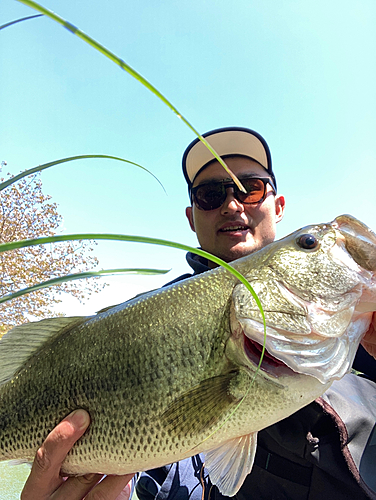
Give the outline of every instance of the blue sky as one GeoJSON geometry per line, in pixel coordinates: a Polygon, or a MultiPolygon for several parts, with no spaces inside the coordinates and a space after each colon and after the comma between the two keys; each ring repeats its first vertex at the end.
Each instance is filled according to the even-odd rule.
{"type": "MultiPolygon", "coordinates": [[[[351,213],[375,230],[376,100],[376,3],[372,0],[318,0],[314,2],[302,0],[205,0],[176,1],[168,0],[111,0],[104,2],[93,0],[45,0],[41,3],[77,26],[121,57],[160,90],[201,133],[214,128],[233,125],[253,128],[263,135],[270,146],[279,189],[287,198],[286,214],[278,229],[278,238],[310,223],[329,221],[341,213],[351,213]]],[[[8,162],[6,170],[14,173],[55,159],[81,154],[106,154],[123,157],[150,169],[166,187],[167,196],[152,177],[134,167],[107,160],[80,161],[52,168],[42,173],[44,191],[52,196],[64,218],[64,232],[109,232],[143,235],[170,239],[195,246],[196,240],[185,219],[184,210],[188,202],[186,186],[181,173],[181,155],[194,135],[165,105],[124,71],[63,28],[47,18],[39,18],[0,30],[0,159],[8,162]]],[[[62,308],[67,314],[89,313],[112,303],[120,302],[143,290],[154,288],[188,270],[182,251],[129,243],[100,243],[95,251],[103,268],[144,266],[172,269],[167,277],[120,277],[109,280],[111,284],[101,295],[90,299],[84,308],[69,299],[62,308]]],[[[1,0],[0,25],[35,12],[13,0],[1,0]]]]}

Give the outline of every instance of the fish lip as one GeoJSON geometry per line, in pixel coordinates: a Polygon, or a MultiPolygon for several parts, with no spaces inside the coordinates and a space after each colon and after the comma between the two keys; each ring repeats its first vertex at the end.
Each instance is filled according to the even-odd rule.
{"type": "MultiPolygon", "coordinates": [[[[268,375],[274,378],[278,378],[282,375],[297,375],[297,373],[289,367],[282,361],[278,359],[269,353],[265,347],[263,359],[260,368],[260,370],[264,372],[268,375]]],[[[249,338],[243,331],[243,341],[244,351],[248,359],[257,367],[259,366],[261,354],[263,349],[263,346],[253,339],[249,338]]]]}
{"type": "Polygon", "coordinates": [[[376,270],[376,235],[370,228],[360,221],[349,215],[340,215],[331,224],[333,228],[341,234],[340,240],[341,239],[345,248],[350,256],[359,267],[361,269],[370,272],[375,276],[376,270]]]}
{"type": "Polygon", "coordinates": [[[346,214],[337,217],[330,223],[334,228],[338,230],[346,237],[346,234],[362,238],[370,242],[371,244],[376,245],[376,235],[368,226],[351,215],[346,214]]]}

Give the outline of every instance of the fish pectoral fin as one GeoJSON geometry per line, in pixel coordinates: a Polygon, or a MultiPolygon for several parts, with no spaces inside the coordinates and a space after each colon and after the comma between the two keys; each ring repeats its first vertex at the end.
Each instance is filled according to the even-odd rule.
{"type": "Polygon", "coordinates": [[[4,384],[12,378],[32,355],[45,343],[56,334],[60,334],[65,330],[69,330],[75,326],[87,320],[87,317],[57,317],[59,318],[46,319],[36,322],[32,322],[20,325],[13,328],[2,337],[0,341],[0,357],[1,361],[0,370],[0,385],[4,384]]]}
{"type": "Polygon", "coordinates": [[[204,465],[209,475],[210,481],[217,486],[219,490],[223,495],[231,497],[235,495],[242,485],[247,475],[251,472],[256,451],[257,441],[257,432],[249,434],[233,439],[224,443],[219,447],[209,451],[204,454],[205,463],[204,465]]]}
{"type": "Polygon", "coordinates": [[[232,387],[236,378],[240,373],[238,369],[224,374],[204,380],[199,384],[188,391],[184,393],[173,402],[162,415],[162,419],[168,427],[179,434],[200,433],[206,431],[219,422],[238,401],[237,397],[234,397],[232,387]]]}

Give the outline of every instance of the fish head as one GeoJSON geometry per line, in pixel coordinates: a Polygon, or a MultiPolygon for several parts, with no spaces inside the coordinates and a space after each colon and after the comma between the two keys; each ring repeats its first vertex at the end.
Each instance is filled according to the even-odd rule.
{"type": "Polygon", "coordinates": [[[258,365],[263,344],[266,349],[260,371],[278,379],[297,373],[314,377],[322,384],[329,384],[342,377],[350,370],[358,347],[364,333],[368,330],[376,304],[376,235],[365,225],[350,215],[341,215],[330,223],[307,226],[272,244],[252,255],[235,261],[235,266],[247,279],[258,296],[265,316],[265,331],[262,314],[255,300],[243,284],[237,284],[233,289],[231,320],[231,329],[234,342],[241,345],[243,360],[250,364],[258,365]]]}

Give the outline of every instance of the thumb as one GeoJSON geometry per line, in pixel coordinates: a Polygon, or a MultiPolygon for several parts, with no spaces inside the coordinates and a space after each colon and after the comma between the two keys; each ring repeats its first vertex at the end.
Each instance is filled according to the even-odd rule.
{"type": "Polygon", "coordinates": [[[30,475],[24,487],[22,498],[24,500],[34,498],[47,498],[59,487],[62,482],[60,471],[63,462],[67,454],[74,444],[83,434],[91,421],[89,415],[86,411],[79,409],[70,414],[51,431],[42,445],[37,451],[30,475]]]}

